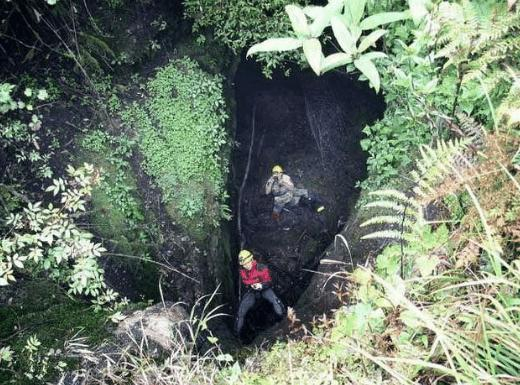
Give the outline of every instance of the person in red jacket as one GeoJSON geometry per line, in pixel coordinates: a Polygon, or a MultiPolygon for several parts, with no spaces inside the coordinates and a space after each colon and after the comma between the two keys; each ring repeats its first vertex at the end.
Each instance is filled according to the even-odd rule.
{"type": "Polygon", "coordinates": [[[241,266],[240,273],[242,282],[248,289],[242,298],[239,307],[234,330],[236,335],[239,336],[241,332],[247,312],[253,307],[258,299],[263,298],[268,301],[272,305],[275,312],[281,318],[284,312],[284,306],[272,289],[272,282],[269,270],[267,266],[256,262],[252,253],[247,250],[241,250],[239,254],[239,262],[241,266]]]}

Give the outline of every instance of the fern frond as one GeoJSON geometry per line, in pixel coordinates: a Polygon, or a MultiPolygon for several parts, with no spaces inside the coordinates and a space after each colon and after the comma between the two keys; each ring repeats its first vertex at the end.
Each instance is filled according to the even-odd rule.
{"type": "Polygon", "coordinates": [[[406,204],[409,204],[419,208],[423,207],[421,206],[410,196],[408,196],[400,191],[391,189],[387,189],[385,190],[379,190],[371,192],[369,192],[369,195],[372,195],[384,197],[391,197],[396,199],[396,200],[406,204]]]}
{"type": "Polygon", "coordinates": [[[399,225],[403,224],[405,227],[410,228],[416,223],[409,220],[405,220],[403,223],[403,219],[402,216],[395,216],[387,215],[385,216],[376,216],[360,224],[360,227],[364,227],[372,225],[381,224],[399,225]]]}
{"type": "Polygon", "coordinates": [[[482,148],[485,141],[486,133],[484,129],[482,124],[478,122],[470,116],[459,112],[456,116],[459,122],[459,126],[465,137],[468,141],[468,145],[478,148],[482,148]]]}
{"type": "Polygon", "coordinates": [[[504,123],[506,127],[511,127],[520,126],[520,76],[512,72],[511,75],[513,82],[507,95],[502,101],[500,105],[497,109],[497,116],[500,122],[504,123]]]}
{"type": "Polygon", "coordinates": [[[361,239],[394,239],[399,240],[403,239],[402,233],[396,230],[382,230],[384,231],[379,231],[371,233],[361,237],[361,239]]]}
{"type": "Polygon", "coordinates": [[[105,41],[99,37],[92,34],[87,33],[83,32],[79,32],[80,36],[84,39],[85,44],[90,48],[98,52],[98,54],[102,55],[106,54],[113,58],[117,57],[115,53],[105,41]]]}
{"type": "Polygon", "coordinates": [[[413,189],[413,192],[424,200],[429,196],[435,196],[436,192],[435,187],[439,185],[443,179],[452,176],[457,173],[458,164],[456,161],[466,148],[468,140],[464,138],[452,140],[447,142],[439,140],[435,149],[424,144],[420,149],[421,158],[416,161],[416,167],[419,171],[412,171],[411,176],[416,185],[413,189]]]}
{"type": "Polygon", "coordinates": [[[379,201],[375,201],[367,203],[364,207],[367,208],[381,208],[390,209],[399,213],[405,212],[404,211],[404,206],[397,203],[393,201],[387,200],[377,200],[379,201]]]}
{"type": "Polygon", "coordinates": [[[458,65],[463,62],[470,62],[471,79],[475,77],[478,72],[484,73],[491,64],[506,59],[509,54],[517,51],[515,39],[518,39],[518,31],[520,27],[520,17],[518,12],[514,13],[508,12],[505,4],[498,4],[489,3],[485,5],[465,0],[461,4],[444,2],[439,5],[436,17],[440,27],[437,39],[438,50],[435,57],[443,57],[447,59],[444,69],[452,64],[458,65]],[[471,65],[482,58],[480,65],[474,66],[471,65]]]}

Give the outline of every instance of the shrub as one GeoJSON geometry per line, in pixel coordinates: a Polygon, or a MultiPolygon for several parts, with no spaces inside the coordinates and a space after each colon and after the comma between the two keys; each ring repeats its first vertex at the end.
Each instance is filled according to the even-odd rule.
{"type": "MultiPolygon", "coordinates": [[[[272,0],[259,2],[247,0],[228,1],[224,2],[213,0],[184,0],[185,14],[194,20],[193,32],[201,34],[197,41],[204,42],[206,37],[202,34],[206,29],[211,28],[215,39],[228,47],[236,54],[249,45],[272,36],[286,35],[290,29],[290,23],[284,11],[284,6],[291,2],[284,0],[272,0]]],[[[263,71],[266,76],[270,76],[273,69],[284,66],[284,61],[290,60],[299,61],[299,55],[293,52],[280,54],[264,53],[258,56],[264,67],[263,71]]],[[[306,1],[298,1],[298,3],[306,4],[306,1]]]]}

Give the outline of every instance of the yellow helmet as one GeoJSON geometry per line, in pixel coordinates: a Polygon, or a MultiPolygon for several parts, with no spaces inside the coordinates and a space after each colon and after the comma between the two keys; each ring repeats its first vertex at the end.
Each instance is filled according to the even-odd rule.
{"type": "Polygon", "coordinates": [[[253,260],[253,254],[248,250],[247,250],[244,249],[239,252],[239,263],[240,265],[244,265],[248,263],[253,260]]]}
{"type": "Polygon", "coordinates": [[[275,165],[272,169],[272,173],[283,173],[283,168],[279,165],[275,165]]]}

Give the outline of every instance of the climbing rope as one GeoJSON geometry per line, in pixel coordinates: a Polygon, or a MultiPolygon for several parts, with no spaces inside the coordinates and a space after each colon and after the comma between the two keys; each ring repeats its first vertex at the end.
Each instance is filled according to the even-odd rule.
{"type": "MultiPolygon", "coordinates": [[[[241,186],[239,190],[238,200],[237,219],[237,229],[240,236],[240,249],[244,248],[246,241],[245,236],[242,230],[241,210],[242,204],[242,198],[244,189],[246,185],[250,167],[252,154],[252,150],[254,145],[255,131],[256,109],[257,103],[255,97],[252,114],[250,146],[249,147],[248,158],[243,180],[242,181],[241,186]]],[[[241,289],[240,276],[238,276],[239,300],[240,303],[241,297],[241,289]]]]}

